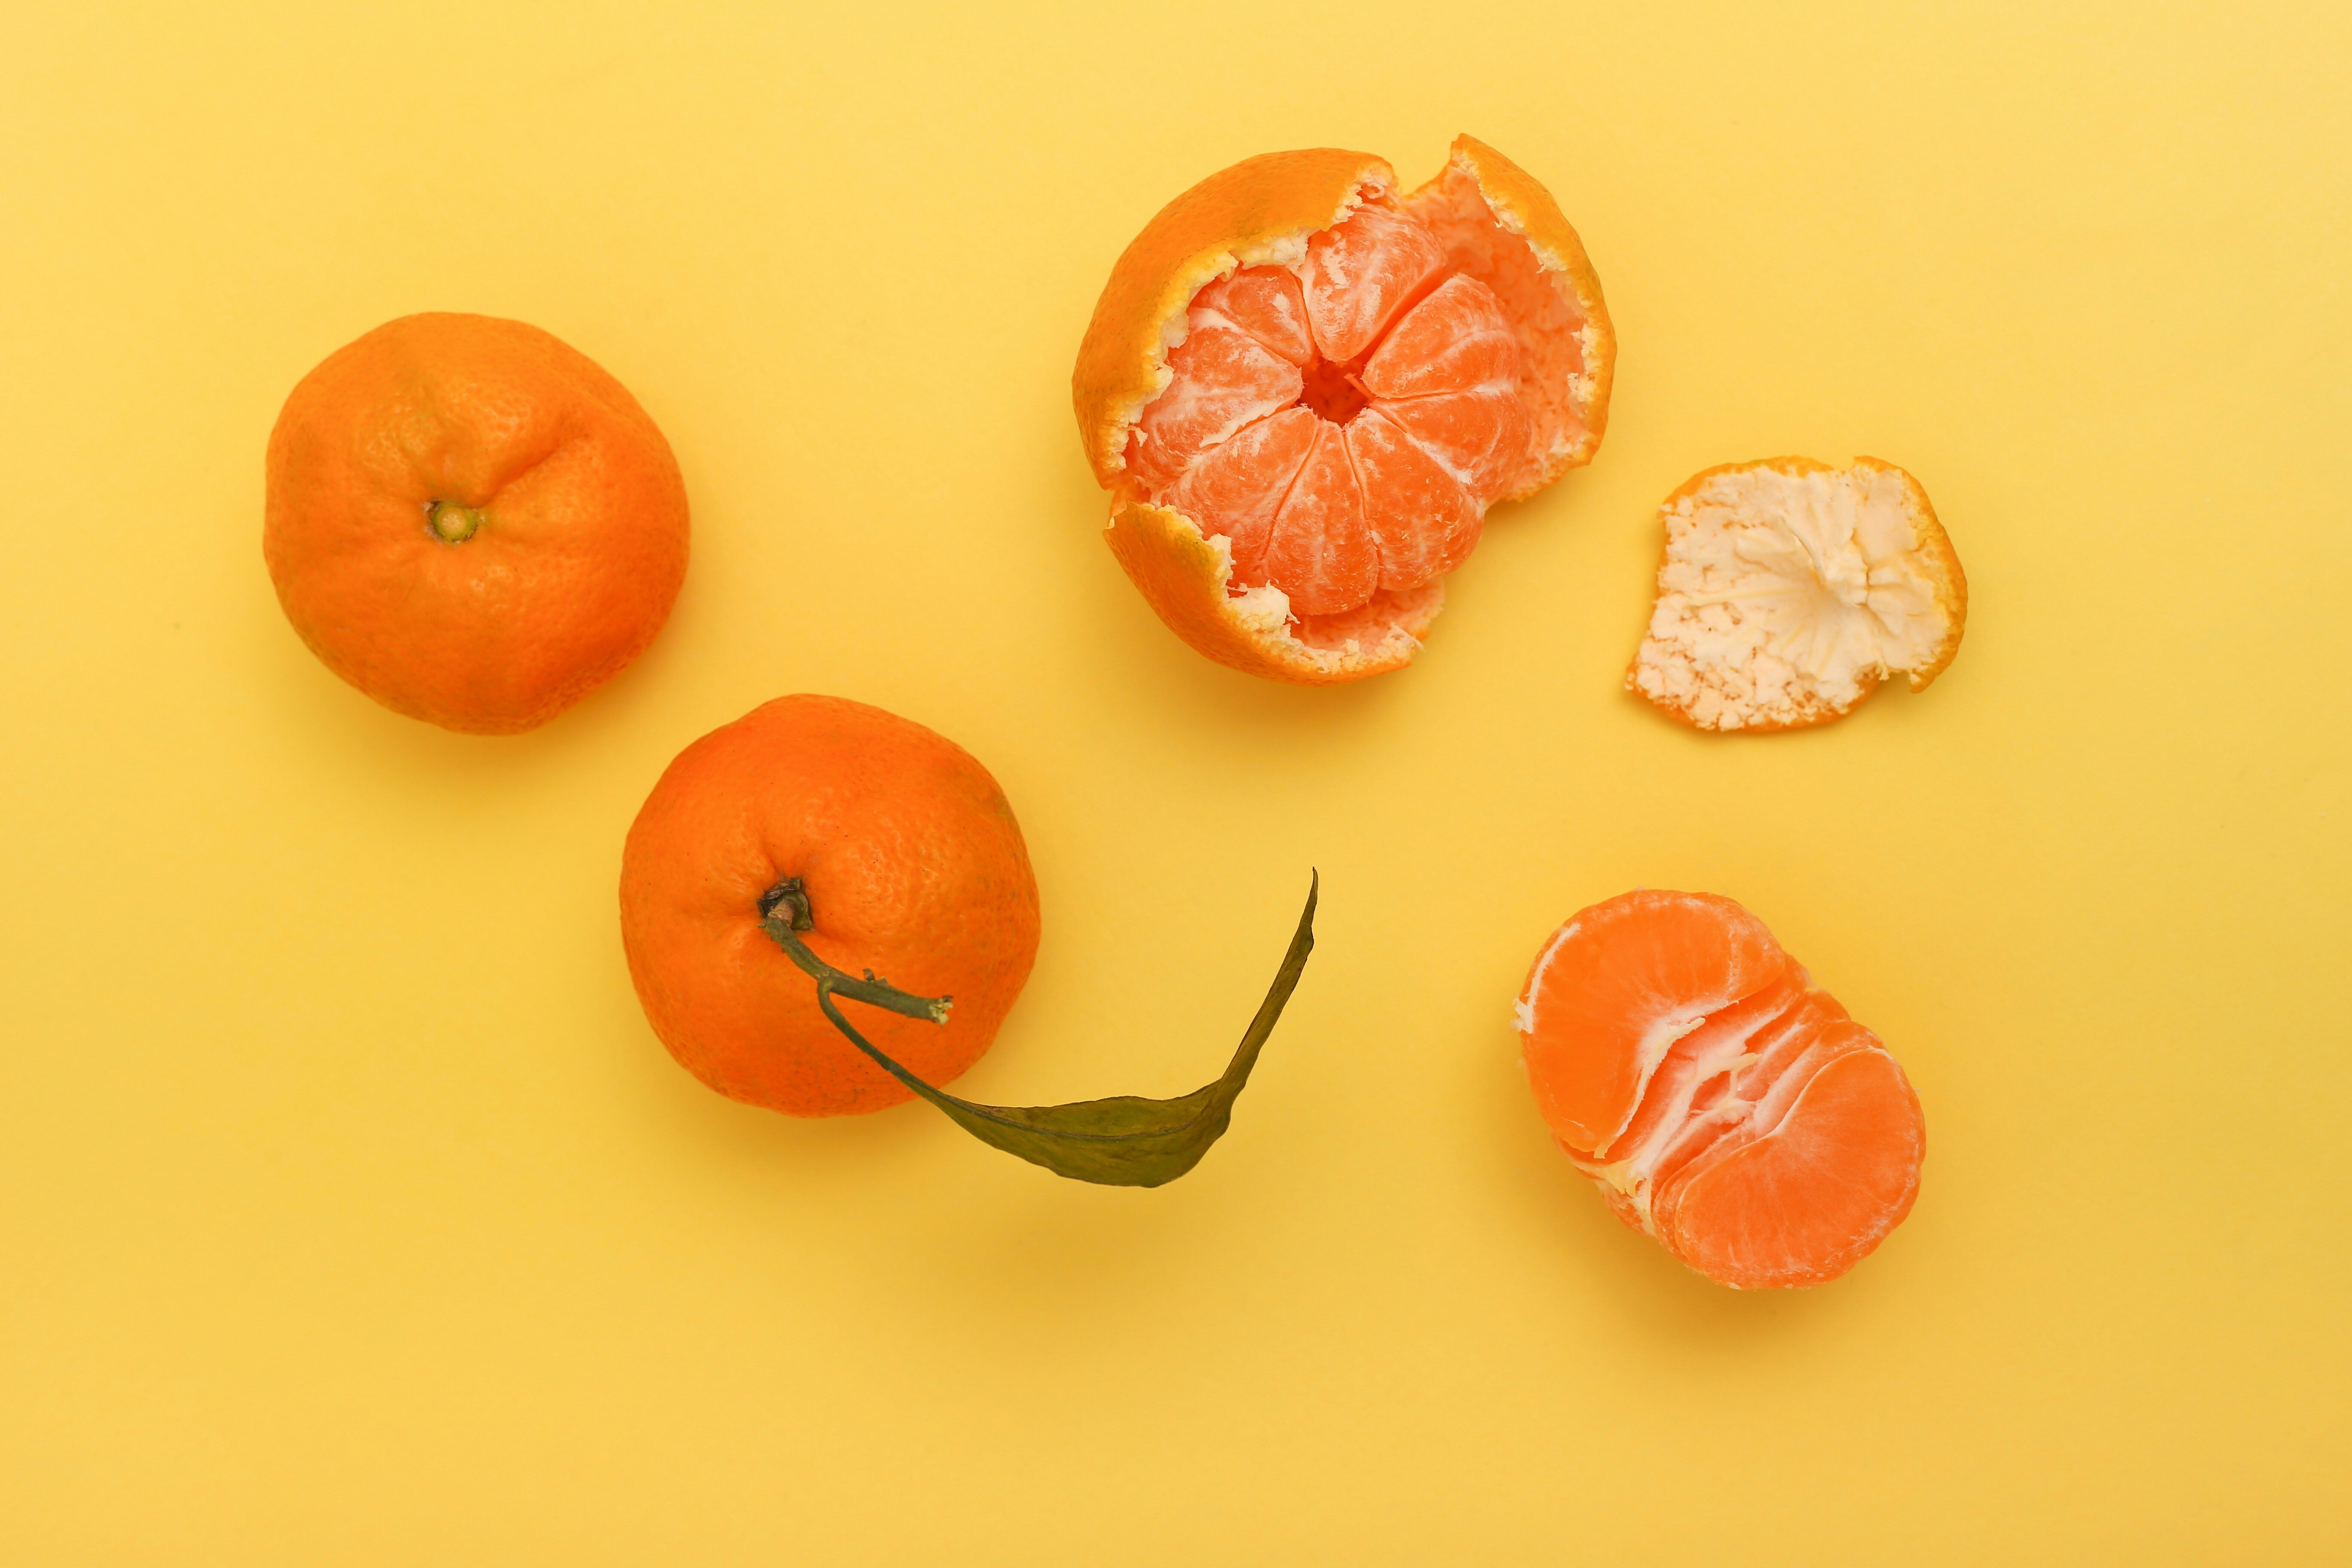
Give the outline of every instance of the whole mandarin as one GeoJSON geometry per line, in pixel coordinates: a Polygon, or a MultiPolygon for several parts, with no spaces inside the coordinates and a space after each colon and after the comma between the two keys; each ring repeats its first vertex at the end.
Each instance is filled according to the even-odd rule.
{"type": "Polygon", "coordinates": [[[622,384],[591,360],[540,329],[515,321],[436,312],[389,321],[328,357],[292,390],[268,443],[264,554],[284,610],[305,643],[338,675],[392,710],[463,732],[511,733],[540,725],[630,664],[660,631],[684,577],[688,551],[688,504],[677,466],[664,436],[622,384]]]}
{"type": "Polygon", "coordinates": [[[856,1026],[880,1049],[932,1085],[953,1080],[985,1052],[1030,973],[1039,937],[1038,893],[1017,823],[996,781],[964,750],[919,724],[848,700],[803,694],[775,700],[692,743],[669,765],[645,804],[625,839],[620,890],[623,938],[632,978],[653,1029],[680,1063],[720,1094],[801,1117],[870,1112],[910,1099],[912,1093],[844,1039],[820,1011],[815,985],[761,928],[765,906],[785,880],[799,882],[814,922],[802,938],[822,960],[854,975],[869,970],[904,991],[954,999],[945,1025],[860,1008],[856,1026]]]}

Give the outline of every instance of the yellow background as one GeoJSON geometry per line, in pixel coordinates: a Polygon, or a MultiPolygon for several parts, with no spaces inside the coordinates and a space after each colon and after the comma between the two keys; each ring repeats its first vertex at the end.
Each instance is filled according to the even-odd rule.
{"type": "Polygon", "coordinates": [[[28,1564],[2312,1563],[2346,1561],[2347,1430],[2347,515],[2352,32],[2336,6],[1168,5],[490,6],[11,6],[0,31],[0,434],[8,504],[0,618],[0,1562],[28,1564]],[[1066,402],[1068,364],[1111,259],[1162,201],[1244,154],[1313,143],[1378,151],[1417,182],[1468,129],[1549,183],[1594,256],[1623,345],[1609,438],[1594,466],[1494,520],[1416,667],[1349,689],[1290,689],[1214,668],[1161,629],[1115,567],[1066,402]],[[994,770],[1025,825],[1047,922],[1035,978],[967,1093],[1001,1102],[1190,1089],[1223,1061],[1319,867],[1323,942],[1225,1143],[1165,1191],[1089,1189],[983,1150],[924,1107],[808,1125],[720,1100],[671,1064],[641,1020],[616,941],[619,841],[660,768],[696,735],[794,689],[855,696],[940,729],[994,770]],[[693,571],[667,634],[618,681],[528,738],[469,740],[388,714],[337,682],[285,626],[260,563],[261,447],[284,394],[324,353],[387,318],[428,308],[520,316],[588,352],[633,388],[677,449],[696,511],[693,571]],[[1848,1279],[1808,1294],[1727,1293],[1621,1228],[1551,1148],[1520,1083],[1508,1007],[1533,951],[1576,908],[1638,884],[1738,897],[1900,1056],[1927,1106],[1931,1153],[1915,1216],[1848,1279]],[[1922,477],[1967,563],[1975,605],[1958,662],[1928,694],[1884,693],[1837,727],[1759,741],[1684,732],[1618,689],[1648,605],[1658,498],[1701,466],[1781,453],[1885,456],[1922,477]]]}

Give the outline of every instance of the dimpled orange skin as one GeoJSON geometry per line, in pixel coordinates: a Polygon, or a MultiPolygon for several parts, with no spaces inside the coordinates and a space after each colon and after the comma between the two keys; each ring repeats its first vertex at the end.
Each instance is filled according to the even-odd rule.
{"type": "MultiPolygon", "coordinates": [[[[1244,672],[1300,684],[1337,684],[1390,671],[1411,662],[1443,604],[1442,583],[1406,595],[1387,625],[1325,627],[1325,646],[1310,647],[1282,635],[1230,595],[1231,552],[1181,512],[1141,497],[1123,473],[1128,430],[1158,391],[1170,331],[1204,284],[1304,241],[1341,218],[1360,185],[1395,186],[1393,169],[1379,157],[1334,148],[1260,154],[1209,177],[1164,207],[1122,253],[1095,309],[1073,375],[1074,403],[1087,460],[1112,500],[1106,542],[1162,622],[1199,653],[1244,672]]],[[[1524,238],[1554,288],[1584,320],[1580,368],[1570,397],[1583,426],[1575,437],[1532,455],[1524,479],[1505,499],[1524,499],[1592,458],[1605,431],[1616,343],[1599,281],[1579,237],[1546,188],[1495,150],[1465,134],[1455,139],[1447,168],[1406,199],[1417,202],[1457,174],[1478,191],[1502,231],[1524,238]]]]}
{"type": "Polygon", "coordinates": [[[837,1004],[866,1039],[929,1083],[951,1081],[984,1054],[1031,971],[1040,931],[1036,885],[1011,806],[987,771],[959,746],[913,721],[844,699],[804,695],[778,699],[691,744],[669,765],[626,837],[620,890],[623,937],[631,975],[649,1021],[674,1058],[727,1097],[798,1116],[859,1115],[909,1100],[912,1093],[855,1048],[819,1011],[814,984],[761,928],[760,898],[788,877],[803,880],[814,925],[802,938],[821,959],[854,975],[870,970],[906,992],[955,998],[944,1026],[850,1002],[837,1004]]]}
{"type": "Polygon", "coordinates": [[[540,725],[633,662],[662,627],[683,579],[688,554],[688,510],[678,467],[661,432],[621,384],[585,356],[534,326],[482,316],[435,313],[389,321],[330,356],[295,386],[268,440],[264,554],[282,605],[302,640],[339,676],[394,710],[466,733],[509,734],[540,725]],[[428,520],[441,501],[477,511],[478,528],[460,543],[436,537],[428,520]]]}

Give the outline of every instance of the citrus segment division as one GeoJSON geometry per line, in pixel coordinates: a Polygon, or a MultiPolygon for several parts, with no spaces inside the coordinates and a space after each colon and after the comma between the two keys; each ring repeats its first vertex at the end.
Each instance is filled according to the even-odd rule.
{"type": "Polygon", "coordinates": [[[1443,600],[1439,582],[1470,553],[1492,503],[1530,494],[1593,454],[1603,427],[1613,343],[1598,283],[1575,236],[1547,192],[1495,152],[1464,136],[1439,177],[1406,194],[1381,160],[1332,150],[1265,155],[1213,176],[1163,210],[1119,258],[1081,348],[1073,391],[1088,458],[1112,498],[1111,548],[1165,621],[1205,655],[1250,672],[1309,683],[1353,679],[1408,663],[1443,600]]]}
{"type": "Polygon", "coordinates": [[[1884,1045],[1812,983],[1755,918],[1731,900],[1710,895],[1642,890],[1608,900],[1571,917],[1539,952],[1516,1010],[1524,1062],[1539,1111],[1570,1160],[1596,1183],[1615,1214],[1708,1278],[1735,1288],[1800,1287],[1835,1279],[1876,1247],[1911,1208],[1924,1152],[1924,1126],[1916,1095],[1884,1045]]]}
{"type": "Polygon", "coordinates": [[[1447,260],[1427,226],[1390,205],[1376,187],[1350,216],[1310,238],[1303,271],[1305,309],[1318,353],[1328,362],[1345,364],[1368,353],[1407,302],[1443,275],[1447,260]]]}

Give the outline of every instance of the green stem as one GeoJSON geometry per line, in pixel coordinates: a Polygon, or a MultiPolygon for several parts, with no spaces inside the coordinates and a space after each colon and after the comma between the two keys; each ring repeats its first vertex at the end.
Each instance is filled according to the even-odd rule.
{"type": "MultiPolygon", "coordinates": [[[[832,993],[908,1016],[944,1025],[953,1004],[952,996],[925,998],[899,990],[867,970],[861,980],[834,967],[814,954],[795,933],[813,927],[814,922],[804,888],[799,879],[788,879],[769,890],[760,900],[763,930],[801,969],[819,983],[820,999],[832,993]]],[[[868,1053],[898,1071],[877,1050],[861,1039],[827,1007],[839,1027],[868,1053]]]]}

